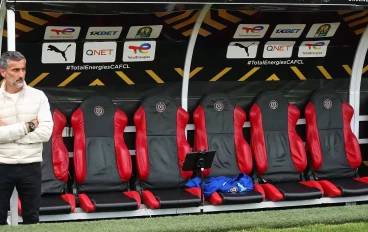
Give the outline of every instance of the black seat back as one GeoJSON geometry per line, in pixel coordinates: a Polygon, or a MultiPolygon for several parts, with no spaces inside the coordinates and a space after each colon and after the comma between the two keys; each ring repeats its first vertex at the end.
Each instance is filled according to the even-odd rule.
{"type": "Polygon", "coordinates": [[[260,94],[256,99],[250,111],[251,135],[252,147],[258,174],[265,180],[269,182],[297,181],[301,179],[301,172],[305,170],[307,163],[306,154],[302,140],[297,134],[295,128],[300,115],[299,109],[293,105],[289,103],[282,93],[273,91],[269,91],[260,94]]]}
{"type": "Polygon", "coordinates": [[[243,128],[246,118],[246,114],[240,107],[236,106],[232,99],[224,93],[215,92],[204,95],[194,113],[195,133],[195,142],[194,147],[196,151],[209,150],[215,150],[216,154],[213,162],[211,168],[205,170],[204,174],[207,176],[224,176],[233,177],[242,172],[249,174],[252,169],[252,156],[250,148],[243,136],[243,128]]]}
{"type": "Polygon", "coordinates": [[[307,127],[307,146],[311,156],[313,169],[315,176],[319,179],[327,179],[353,177],[362,160],[359,143],[350,126],[351,120],[354,113],[353,109],[349,104],[342,100],[335,90],[327,89],[321,89],[314,92],[311,96],[305,111],[307,127]]]}
{"type": "Polygon", "coordinates": [[[63,141],[62,133],[65,127],[66,123],[66,118],[61,112],[56,109],[52,109],[53,121],[54,123],[52,135],[48,142],[43,143],[43,149],[42,156],[43,160],[41,164],[42,168],[42,177],[41,194],[56,194],[65,192],[66,183],[68,179],[69,158],[69,154],[67,149],[63,141]]]}
{"type": "Polygon", "coordinates": [[[151,96],[144,99],[141,104],[134,117],[134,121],[136,128],[136,147],[137,169],[140,182],[143,189],[164,189],[175,188],[179,186],[184,186],[187,180],[192,174],[192,172],[183,172],[181,169],[186,155],[191,149],[185,138],[185,129],[189,119],[188,113],[184,110],[169,97],[163,96],[151,96]]]}
{"type": "Polygon", "coordinates": [[[129,151],[125,145],[123,135],[128,119],[124,112],[117,108],[109,98],[104,96],[93,96],[84,99],[77,110],[73,113],[71,122],[73,127],[75,140],[74,147],[74,163],[77,187],[80,192],[97,192],[124,191],[128,190],[132,170],[131,157],[129,151]]]}

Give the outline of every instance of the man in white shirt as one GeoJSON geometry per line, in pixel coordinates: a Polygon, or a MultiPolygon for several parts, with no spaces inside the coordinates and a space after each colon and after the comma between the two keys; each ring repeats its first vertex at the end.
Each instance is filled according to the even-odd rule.
{"type": "Polygon", "coordinates": [[[43,142],[47,142],[50,138],[52,133],[53,125],[52,117],[48,100],[45,94],[41,91],[31,87],[25,83],[26,65],[26,59],[21,53],[14,51],[9,51],[2,54],[0,61],[0,74],[4,78],[0,88],[0,192],[0,224],[4,225],[7,224],[7,214],[10,204],[10,200],[14,187],[17,189],[21,203],[23,223],[28,224],[39,223],[39,214],[42,174],[41,169],[43,142]]]}

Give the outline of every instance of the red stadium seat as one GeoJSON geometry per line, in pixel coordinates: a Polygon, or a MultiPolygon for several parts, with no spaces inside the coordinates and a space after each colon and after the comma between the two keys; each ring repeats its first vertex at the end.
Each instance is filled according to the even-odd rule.
{"type": "MultiPolygon", "coordinates": [[[[53,110],[53,119],[54,125],[52,135],[49,141],[43,144],[42,176],[41,195],[40,210],[40,215],[65,214],[74,212],[76,205],[74,195],[67,192],[67,185],[69,170],[68,172],[69,164],[69,153],[63,142],[62,133],[66,124],[66,118],[59,110],[53,110]]],[[[20,217],[22,214],[22,205],[19,197],[18,199],[18,213],[20,217]]]]}
{"type": "Polygon", "coordinates": [[[312,162],[312,177],[319,182],[322,186],[326,195],[330,197],[340,197],[364,195],[368,195],[368,177],[358,177],[358,168],[362,162],[360,147],[357,139],[350,126],[351,120],[355,110],[339,96],[335,91],[327,89],[320,89],[312,94],[305,110],[307,139],[307,149],[310,154],[312,162]]]}
{"type": "Polygon", "coordinates": [[[81,207],[85,212],[120,211],[135,210],[140,208],[140,198],[138,192],[134,191],[130,191],[129,183],[132,173],[132,167],[131,156],[123,139],[124,130],[127,124],[127,117],[124,112],[116,108],[112,101],[108,98],[103,96],[93,96],[84,99],[77,110],[73,113],[71,121],[74,132],[74,164],[77,190],[81,207]]]}
{"type": "MultiPolygon", "coordinates": [[[[246,120],[246,113],[232,101],[226,94],[216,92],[205,95],[201,100],[194,113],[195,133],[195,141],[194,148],[196,151],[215,150],[216,154],[213,162],[211,168],[204,170],[204,177],[211,177],[224,176],[229,178],[233,178],[243,173],[251,176],[253,163],[251,150],[248,143],[243,136],[243,126],[246,120]]],[[[255,203],[263,201],[264,197],[263,189],[257,184],[253,184],[253,191],[243,192],[236,191],[237,194],[217,191],[213,192],[208,199],[212,205],[255,203]]]]}
{"type": "Polygon", "coordinates": [[[143,100],[139,108],[134,115],[134,121],[136,128],[136,158],[139,184],[144,204],[151,209],[158,209],[184,207],[195,207],[199,206],[201,202],[201,197],[200,188],[195,188],[189,189],[184,186],[192,175],[192,171],[182,171],[183,162],[187,154],[191,149],[185,138],[185,129],[189,119],[188,113],[175,103],[174,100],[168,97],[152,96],[143,100]]]}
{"type": "Polygon", "coordinates": [[[305,181],[303,173],[306,169],[307,165],[307,157],[303,142],[296,132],[296,124],[300,116],[300,112],[298,108],[288,102],[282,93],[270,91],[260,94],[256,99],[250,111],[251,133],[251,143],[259,181],[265,191],[267,198],[272,201],[302,200],[322,198],[323,194],[323,189],[317,181],[305,181]]]}

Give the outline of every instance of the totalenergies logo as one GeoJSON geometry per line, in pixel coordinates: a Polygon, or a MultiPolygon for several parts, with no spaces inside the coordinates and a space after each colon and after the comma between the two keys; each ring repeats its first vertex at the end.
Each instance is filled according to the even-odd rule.
{"type": "Polygon", "coordinates": [[[308,48],[310,51],[312,47],[314,50],[320,50],[322,45],[323,46],[326,44],[323,42],[318,42],[316,43],[311,44],[313,43],[307,43],[304,45],[309,47],[308,48]]]}
{"type": "Polygon", "coordinates": [[[128,48],[133,50],[136,55],[137,51],[139,51],[139,53],[143,54],[147,54],[149,49],[151,48],[151,44],[147,43],[144,43],[139,46],[130,45],[128,48]]]}
{"type": "Polygon", "coordinates": [[[72,33],[76,31],[75,30],[74,28],[66,28],[62,29],[51,29],[51,32],[54,32],[58,35],[62,34],[63,35],[72,35],[72,33]]]}
{"type": "Polygon", "coordinates": [[[258,33],[264,29],[264,27],[262,26],[257,26],[253,27],[242,27],[242,30],[245,30],[247,34],[248,33],[258,33]]]}

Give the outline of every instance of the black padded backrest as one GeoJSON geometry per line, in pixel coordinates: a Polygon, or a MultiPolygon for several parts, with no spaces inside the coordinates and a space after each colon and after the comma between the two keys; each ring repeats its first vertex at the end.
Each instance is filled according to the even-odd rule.
{"type": "Polygon", "coordinates": [[[86,138],[109,138],[107,137],[114,138],[114,116],[117,109],[113,103],[108,97],[100,96],[93,96],[89,97],[82,101],[81,105],[78,107],[82,110],[84,117],[84,123],[85,127],[84,129],[86,138]]]}
{"type": "Polygon", "coordinates": [[[344,136],[344,124],[343,107],[344,103],[338,93],[330,89],[321,89],[316,91],[311,95],[309,103],[306,109],[306,117],[311,113],[307,113],[308,109],[315,114],[315,120],[318,131],[320,150],[322,153],[322,165],[319,169],[314,171],[316,177],[320,179],[333,178],[350,177],[354,176],[356,170],[350,166],[346,152],[346,146],[344,136]]]}
{"type": "Polygon", "coordinates": [[[174,101],[174,100],[169,97],[161,96],[155,96],[144,99],[141,104],[146,114],[147,132],[147,136],[150,136],[152,139],[157,140],[153,137],[157,136],[163,137],[176,137],[177,114],[178,106],[174,101]]]}
{"type": "Polygon", "coordinates": [[[42,170],[42,176],[41,195],[48,194],[54,194],[63,193],[65,189],[65,183],[62,181],[66,181],[68,177],[69,155],[67,149],[63,143],[62,136],[62,132],[66,124],[65,116],[58,111],[51,107],[51,111],[53,115],[53,123],[54,121],[53,131],[52,135],[49,141],[43,143],[43,149],[42,156],[43,160],[41,164],[42,170]],[[59,167],[54,167],[53,159],[57,160],[56,164],[59,167]],[[56,178],[55,169],[58,176],[56,178]]]}
{"type": "Polygon", "coordinates": [[[235,104],[231,98],[227,95],[223,93],[215,92],[217,93],[212,93],[204,95],[201,100],[199,104],[204,109],[205,113],[206,126],[207,134],[234,134],[234,112],[235,104]]]}
{"type": "Polygon", "coordinates": [[[49,141],[43,144],[43,150],[42,154],[43,160],[41,164],[42,168],[42,179],[41,194],[62,193],[64,189],[64,184],[63,182],[56,179],[54,172],[54,170],[52,158],[52,143],[53,142],[49,141]]]}
{"type": "Polygon", "coordinates": [[[203,96],[199,104],[199,106],[204,110],[204,115],[206,135],[202,135],[207,137],[208,150],[215,150],[216,154],[210,170],[209,176],[222,176],[233,177],[239,174],[240,172],[238,165],[234,136],[234,116],[235,104],[229,96],[223,93],[215,92],[203,96]]]}
{"type": "MultiPolygon", "coordinates": [[[[183,139],[185,126],[188,119],[187,113],[177,105],[172,98],[165,96],[149,96],[143,100],[140,107],[136,113],[134,118],[137,131],[137,166],[141,184],[144,189],[160,189],[175,188],[179,186],[183,186],[186,182],[180,172],[179,163],[180,150],[185,146],[189,147],[183,139]],[[179,133],[182,133],[183,137],[178,137],[179,133]],[[181,130],[178,125],[183,125],[181,130]]],[[[181,156],[185,155],[183,151],[181,156]]]]}
{"type": "MultiPolygon", "coordinates": [[[[262,93],[257,97],[251,110],[260,117],[261,127],[263,128],[263,134],[264,144],[260,144],[266,148],[266,154],[261,154],[254,150],[254,154],[256,161],[267,160],[267,167],[265,172],[261,175],[264,180],[271,182],[296,181],[300,179],[300,175],[297,171],[293,162],[291,154],[288,130],[289,114],[289,103],[282,93],[274,91],[270,91],[262,93]],[[265,155],[267,157],[261,157],[265,155]]],[[[258,162],[258,169],[261,169],[263,165],[262,162],[258,162]]],[[[251,127],[255,124],[257,120],[251,121],[251,127]]],[[[254,132],[260,135],[262,132],[254,132]]],[[[256,146],[253,142],[252,146],[256,146]]]]}
{"type": "MultiPolygon", "coordinates": [[[[82,183],[78,183],[78,190],[81,192],[92,192],[127,191],[129,183],[122,180],[119,174],[117,162],[123,158],[117,159],[117,152],[121,150],[116,148],[115,134],[119,128],[125,127],[126,123],[126,118],[125,114],[118,110],[110,98],[103,96],[92,96],[83,100],[78,109],[73,115],[74,118],[84,125],[83,130],[85,138],[85,148],[80,148],[85,150],[85,159],[84,161],[86,169],[85,170],[77,165],[76,166],[76,172],[86,173],[82,183]],[[124,116],[117,116],[118,113],[124,114],[124,116]]],[[[80,130],[79,125],[73,125],[73,130],[80,130]]],[[[124,160],[124,162],[130,165],[130,160],[124,160]]],[[[82,144],[75,144],[75,148],[82,144]]],[[[123,133],[121,133],[121,137],[123,137],[123,133]]],[[[127,156],[121,156],[125,158],[127,156]]]]}
{"type": "Polygon", "coordinates": [[[342,108],[343,102],[339,95],[335,91],[328,89],[324,89],[322,90],[316,91],[312,94],[310,98],[310,102],[314,105],[315,111],[317,115],[317,125],[320,130],[343,130],[343,121],[342,108]]]}
{"type": "Polygon", "coordinates": [[[269,91],[271,92],[265,92],[260,94],[256,99],[254,103],[260,107],[262,113],[263,131],[268,132],[277,132],[279,131],[283,133],[287,132],[288,126],[288,109],[289,103],[285,97],[279,92],[269,91]]]}

